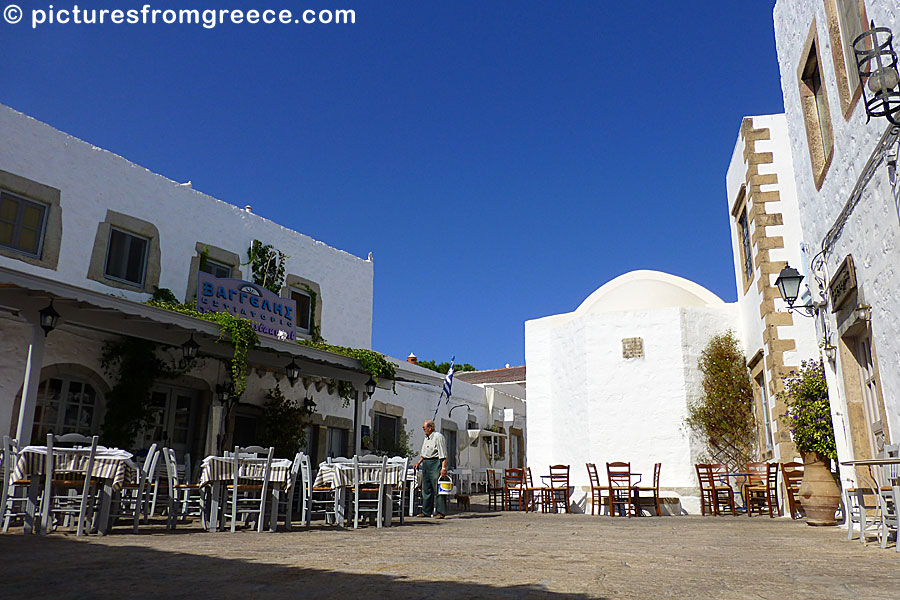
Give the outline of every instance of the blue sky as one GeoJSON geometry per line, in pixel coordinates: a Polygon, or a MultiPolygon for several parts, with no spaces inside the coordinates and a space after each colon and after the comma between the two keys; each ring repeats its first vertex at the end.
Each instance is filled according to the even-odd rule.
{"type": "MultiPolygon", "coordinates": [[[[333,0],[317,3],[153,2],[154,8],[343,8],[356,10],[356,25],[269,26],[229,25],[208,30],[195,26],[14,26],[1,22],[0,102],[162,174],[267,217],[358,256],[375,253],[374,348],[391,355],[470,362],[483,369],[524,363],[524,320],[572,310],[602,283],[635,268],[657,269],[692,279],[731,302],[735,297],[724,179],[742,116],[783,111],[772,23],[772,2],[456,1],[452,2],[333,0]]],[[[79,6],[131,9],[142,2],[88,0],[79,6]]],[[[25,11],[47,5],[21,0],[25,11]]]]}

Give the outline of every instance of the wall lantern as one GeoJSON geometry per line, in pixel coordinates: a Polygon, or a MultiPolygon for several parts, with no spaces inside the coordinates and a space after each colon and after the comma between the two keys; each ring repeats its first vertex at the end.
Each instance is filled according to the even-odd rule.
{"type": "Polygon", "coordinates": [[[900,126],[900,75],[898,75],[898,58],[892,46],[892,31],[885,27],[875,27],[872,21],[871,29],[863,33],[854,40],[853,44],[860,81],[866,83],[863,87],[863,95],[867,116],[867,123],[873,117],[885,117],[893,125],[900,126]],[[870,95],[865,94],[867,87],[870,95]]]}
{"type": "Polygon", "coordinates": [[[293,359],[286,367],[286,371],[287,377],[292,387],[296,381],[300,376],[300,369],[293,359]]]}
{"type": "Polygon", "coordinates": [[[864,322],[869,322],[871,319],[871,305],[860,305],[855,309],[856,315],[856,320],[864,322]]]}
{"type": "Polygon", "coordinates": [[[788,305],[788,312],[794,312],[795,311],[802,315],[812,317],[816,307],[811,304],[800,306],[793,306],[799,295],[800,283],[804,277],[796,270],[787,265],[780,273],[775,283],[781,296],[788,305]]]}
{"type": "Polygon", "coordinates": [[[834,345],[826,344],[823,348],[823,353],[826,359],[830,362],[834,362],[836,358],[836,348],[834,345]]]}
{"type": "Polygon", "coordinates": [[[194,339],[192,333],[189,339],[181,345],[183,356],[181,366],[183,367],[189,364],[197,358],[198,351],[200,346],[194,339]]]}
{"type": "Polygon", "coordinates": [[[312,411],[316,408],[317,404],[311,395],[307,395],[304,401],[303,406],[311,411],[312,411]]]}
{"type": "Polygon", "coordinates": [[[45,331],[45,338],[49,333],[49,332],[56,328],[60,316],[53,307],[53,302],[51,298],[49,306],[39,311],[39,319],[40,327],[45,331]]]}
{"type": "Polygon", "coordinates": [[[369,380],[365,383],[365,389],[367,396],[371,398],[375,391],[376,387],[376,383],[373,377],[370,376],[369,380]]]}

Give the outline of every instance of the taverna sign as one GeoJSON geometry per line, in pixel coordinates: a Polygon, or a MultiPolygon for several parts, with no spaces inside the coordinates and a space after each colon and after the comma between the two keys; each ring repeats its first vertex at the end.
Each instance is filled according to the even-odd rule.
{"type": "Polygon", "coordinates": [[[258,333],[284,340],[296,340],[295,327],[296,303],[293,299],[282,298],[265,288],[246,281],[235,279],[218,278],[200,271],[198,278],[197,310],[201,313],[214,312],[228,312],[238,317],[247,319],[253,323],[254,330],[258,333]]]}

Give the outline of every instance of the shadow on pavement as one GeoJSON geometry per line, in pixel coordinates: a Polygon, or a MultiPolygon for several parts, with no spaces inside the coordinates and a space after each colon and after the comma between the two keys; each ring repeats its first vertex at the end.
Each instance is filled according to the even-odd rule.
{"type": "MultiPolygon", "coordinates": [[[[0,586],[18,598],[62,600],[92,598],[182,598],[299,599],[338,598],[443,599],[462,598],[577,600],[589,597],[578,594],[560,594],[532,585],[500,587],[468,582],[417,580],[415,571],[403,576],[374,573],[361,574],[252,561],[255,551],[249,550],[246,558],[235,559],[162,551],[136,546],[106,546],[72,538],[11,535],[0,535],[0,586]]],[[[358,558],[360,562],[366,561],[366,548],[361,546],[358,558]]],[[[349,565],[349,569],[359,570],[359,563],[349,565]]],[[[278,545],[278,536],[272,536],[272,545],[278,545]]],[[[340,565],[347,564],[344,556],[340,565]]]]}

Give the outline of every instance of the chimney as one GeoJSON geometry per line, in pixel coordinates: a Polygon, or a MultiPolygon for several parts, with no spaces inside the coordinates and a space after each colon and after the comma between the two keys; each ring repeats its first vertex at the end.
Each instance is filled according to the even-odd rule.
{"type": "Polygon", "coordinates": [[[414,364],[417,364],[417,358],[413,353],[409,353],[411,354],[407,357],[407,362],[414,364]]]}
{"type": "Polygon", "coordinates": [[[252,206],[250,205],[245,205],[244,210],[244,211],[248,213],[252,213],[252,206]]]}

